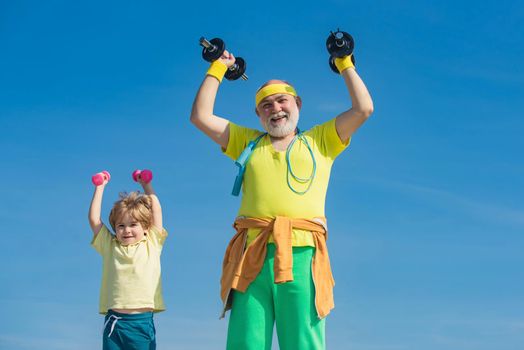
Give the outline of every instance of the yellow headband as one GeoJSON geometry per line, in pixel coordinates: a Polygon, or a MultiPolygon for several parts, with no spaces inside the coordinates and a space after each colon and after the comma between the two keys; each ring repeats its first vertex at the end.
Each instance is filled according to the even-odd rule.
{"type": "Polygon", "coordinates": [[[297,95],[295,89],[291,86],[287,84],[270,84],[260,89],[256,94],[256,106],[258,106],[261,101],[268,96],[281,93],[282,94],[288,94],[296,97],[297,95]]]}

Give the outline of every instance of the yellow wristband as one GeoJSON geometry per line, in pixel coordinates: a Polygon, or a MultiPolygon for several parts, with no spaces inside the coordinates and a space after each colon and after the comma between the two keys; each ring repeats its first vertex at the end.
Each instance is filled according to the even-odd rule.
{"type": "Polygon", "coordinates": [[[228,68],[225,64],[220,61],[216,60],[217,61],[213,61],[208,70],[206,74],[214,77],[220,82],[222,82],[222,80],[228,68]]]}
{"type": "Polygon", "coordinates": [[[352,68],[354,69],[355,67],[352,61],[352,55],[348,55],[341,58],[336,58],[335,60],[335,64],[340,73],[347,69],[352,68]]]}

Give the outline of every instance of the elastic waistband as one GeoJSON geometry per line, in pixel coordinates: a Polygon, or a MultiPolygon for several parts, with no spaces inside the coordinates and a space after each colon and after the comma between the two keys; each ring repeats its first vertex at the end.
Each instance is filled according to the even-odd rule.
{"type": "Polygon", "coordinates": [[[112,310],[108,310],[106,317],[107,318],[113,315],[117,317],[122,320],[133,320],[152,319],[153,317],[153,312],[147,312],[132,314],[128,314],[116,312],[112,310]]]}

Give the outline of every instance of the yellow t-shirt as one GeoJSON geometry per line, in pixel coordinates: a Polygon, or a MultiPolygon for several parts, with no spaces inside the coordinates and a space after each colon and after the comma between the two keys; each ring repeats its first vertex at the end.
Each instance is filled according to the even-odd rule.
{"type": "MultiPolygon", "coordinates": [[[[288,172],[286,157],[286,151],[275,151],[268,135],[264,136],[256,146],[247,164],[243,182],[241,206],[237,215],[241,216],[263,218],[274,218],[279,215],[294,218],[311,219],[315,217],[324,217],[325,199],[332,165],[336,157],[348,146],[350,141],[343,143],[338,136],[335,125],[335,118],[303,133],[313,153],[316,163],[316,174],[309,191],[302,195],[295,193],[289,188],[287,178],[296,191],[303,192],[309,184],[297,182],[288,172]]],[[[229,125],[230,133],[228,145],[224,153],[235,161],[248,144],[262,133],[258,130],[242,127],[230,122],[229,125]]],[[[293,172],[298,178],[309,178],[313,168],[313,162],[307,146],[298,139],[290,152],[290,161],[293,172]]],[[[315,246],[311,233],[307,231],[293,230],[292,237],[293,246],[315,246]]],[[[247,244],[251,243],[261,230],[251,228],[248,232],[247,244]]]]}
{"type": "Polygon", "coordinates": [[[103,256],[103,265],[102,282],[100,292],[99,310],[100,314],[106,314],[109,309],[121,309],[152,308],[155,312],[164,311],[165,307],[162,296],[161,273],[160,257],[163,245],[168,233],[164,230],[160,231],[154,227],[148,230],[144,238],[139,242],[125,246],[120,244],[118,240],[109,231],[105,224],[100,231],[93,239],[91,245],[103,256]]]}

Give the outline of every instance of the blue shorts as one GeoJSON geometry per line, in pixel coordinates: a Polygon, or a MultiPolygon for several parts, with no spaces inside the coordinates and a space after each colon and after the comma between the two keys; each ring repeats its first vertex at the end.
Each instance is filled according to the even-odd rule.
{"type": "Polygon", "coordinates": [[[103,337],[103,350],[156,350],[156,333],[153,320],[153,312],[148,312],[136,314],[123,314],[109,310],[105,317],[103,337]]]}

